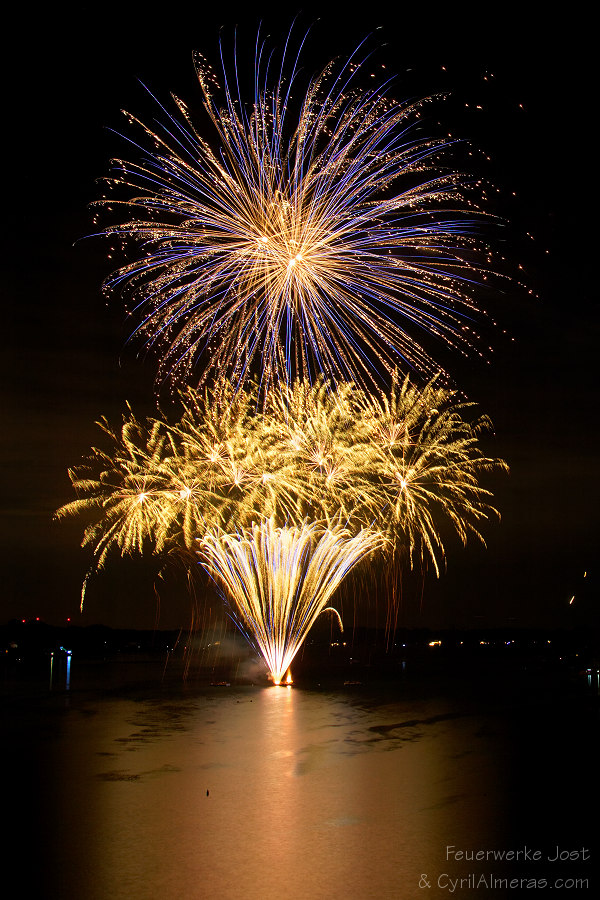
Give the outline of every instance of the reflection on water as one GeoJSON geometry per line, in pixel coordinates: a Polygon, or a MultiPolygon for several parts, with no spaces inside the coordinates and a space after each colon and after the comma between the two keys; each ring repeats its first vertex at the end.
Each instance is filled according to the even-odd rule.
{"type": "Polygon", "coordinates": [[[57,653],[50,651],[49,658],[49,690],[57,689],[61,689],[70,690],[71,669],[72,651],[61,647],[57,653]]]}
{"type": "Polygon", "coordinates": [[[600,694],[600,670],[596,668],[587,668],[586,672],[588,688],[592,689],[596,694],[600,694]]]}
{"type": "MultiPolygon", "coordinates": [[[[490,870],[469,864],[466,870],[446,860],[446,847],[497,848],[516,846],[511,804],[516,789],[512,769],[516,741],[510,717],[475,708],[472,702],[447,696],[410,696],[398,685],[391,696],[361,687],[325,693],[283,688],[212,688],[196,693],[181,689],[160,698],[94,698],[84,695],[54,696],[41,721],[43,753],[40,757],[39,832],[47,852],[45,898],[75,897],[87,900],[143,900],[193,898],[361,900],[420,896],[419,876],[490,870]]],[[[564,837],[530,833],[518,836],[531,842],[564,837]]],[[[507,895],[489,890],[486,897],[507,895]]]]}

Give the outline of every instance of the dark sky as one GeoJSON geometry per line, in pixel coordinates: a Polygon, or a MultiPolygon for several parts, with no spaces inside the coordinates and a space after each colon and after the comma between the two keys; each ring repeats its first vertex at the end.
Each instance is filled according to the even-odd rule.
{"type": "MultiPolygon", "coordinates": [[[[509,224],[498,232],[498,248],[508,257],[507,269],[526,283],[525,290],[514,281],[480,298],[500,323],[490,365],[455,363],[456,380],[494,421],[496,435],[490,450],[510,462],[511,476],[498,482],[496,498],[503,522],[487,526],[488,549],[452,547],[446,577],[426,580],[422,604],[406,588],[404,624],[445,625],[590,623],[597,620],[598,453],[597,378],[598,307],[594,276],[595,230],[593,212],[596,71],[589,23],[570,5],[567,18],[524,21],[517,8],[488,5],[440,14],[431,5],[406,13],[396,4],[370,4],[358,19],[346,5],[317,7],[305,3],[298,28],[316,22],[305,59],[315,69],[336,53],[346,53],[371,31],[386,63],[398,76],[393,92],[398,98],[450,91],[432,119],[482,150],[472,158],[474,171],[492,179],[499,189],[489,211],[507,217],[509,224]]],[[[124,3],[85,11],[64,5],[13,25],[5,37],[4,151],[5,250],[2,344],[3,376],[1,568],[0,620],[37,616],[56,624],[70,616],[83,624],[101,621],[114,626],[151,627],[157,608],[149,568],[113,561],[110,573],[93,584],[83,616],[78,613],[79,588],[89,560],[79,548],[79,525],[52,522],[52,511],[72,497],[66,468],[78,462],[98,436],[93,421],[103,414],[116,421],[128,400],[141,413],[152,411],[153,362],[137,359],[117,297],[107,306],[99,288],[110,268],[100,241],[79,240],[93,230],[88,204],[100,195],[95,179],[107,173],[110,156],[124,153],[122,141],[109,130],[122,128],[121,107],[145,117],[149,107],[139,78],[166,102],[172,90],[192,104],[198,96],[190,55],[195,48],[216,62],[219,27],[240,26],[240,44],[252,45],[260,17],[271,34],[284,34],[295,12],[256,3],[251,13],[240,13],[235,4],[174,6],[173,17],[154,13],[147,4],[124,3]]],[[[184,592],[160,606],[160,625],[167,628],[189,623],[189,605],[184,592]]]]}

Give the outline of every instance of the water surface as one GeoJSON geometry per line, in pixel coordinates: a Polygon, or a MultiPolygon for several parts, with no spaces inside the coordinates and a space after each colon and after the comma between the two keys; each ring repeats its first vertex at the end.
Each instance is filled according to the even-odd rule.
{"type": "MultiPolygon", "coordinates": [[[[425,873],[432,883],[427,896],[446,896],[450,889],[437,886],[439,876],[487,872],[508,876],[519,866],[461,863],[448,856],[447,847],[489,849],[536,845],[549,855],[554,844],[592,840],[579,811],[586,791],[590,801],[598,784],[585,760],[593,748],[572,743],[591,739],[594,715],[583,703],[575,719],[570,696],[522,695],[499,680],[488,689],[471,690],[462,683],[402,682],[317,689],[257,687],[191,687],[182,685],[104,693],[72,690],[5,703],[12,756],[8,785],[20,851],[25,847],[43,882],[38,897],[95,900],[167,900],[185,898],[271,900],[401,898],[424,896],[419,880],[425,873]]],[[[453,896],[507,897],[506,891],[464,889],[453,896]]],[[[537,877],[558,875],[558,863],[528,867],[537,877]]],[[[569,863],[567,875],[590,875],[590,864],[569,863]]],[[[24,885],[31,873],[20,869],[24,885]]]]}

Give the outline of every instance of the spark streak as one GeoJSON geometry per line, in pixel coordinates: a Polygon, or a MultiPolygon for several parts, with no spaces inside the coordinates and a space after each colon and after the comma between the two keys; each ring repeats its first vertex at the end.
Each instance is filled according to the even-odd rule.
{"type": "Polygon", "coordinates": [[[182,395],[183,412],[176,424],[160,418],[139,422],[132,413],[125,416],[120,432],[100,422],[110,445],[108,451],[95,448],[86,463],[70,472],[78,498],[60,509],[57,516],[92,514],[93,520],[84,533],[83,543],[93,548],[97,568],[103,566],[112,547],[124,554],[139,553],[146,545],[161,553],[191,551],[209,530],[233,533],[272,518],[276,528],[305,521],[324,522],[329,529],[343,522],[353,535],[371,527],[386,535],[387,546],[404,549],[411,560],[429,558],[438,574],[445,557],[442,532],[448,524],[464,544],[470,533],[480,538],[479,523],[494,513],[490,492],[480,484],[481,473],[507,468],[502,461],[481,455],[477,437],[489,424],[485,418],[467,420],[469,404],[457,402],[455,394],[432,383],[419,390],[406,381],[394,385],[391,391],[375,397],[347,384],[332,392],[326,383],[295,382],[287,391],[270,391],[264,406],[257,408],[259,386],[236,392],[228,383],[219,383],[210,391],[189,390],[182,395]]]}
{"type": "Polygon", "coordinates": [[[236,54],[233,79],[224,64],[219,79],[199,53],[195,59],[204,124],[176,97],[176,109],[151,128],[127,113],[130,125],[141,129],[141,161],[114,160],[107,195],[97,204],[117,218],[100,232],[127,251],[134,245],[133,259],[108,277],[104,288],[124,293],[143,345],[159,351],[158,380],[180,388],[181,415],[174,424],[160,414],[141,422],[129,410],[119,430],[100,422],[110,449],[94,449],[85,464],[69,472],[78,498],[60,509],[56,515],[92,515],[82,541],[94,552],[92,571],[105,565],[109,552],[196,555],[222,590],[237,624],[262,654],[275,683],[280,683],[317,616],[331,608],[331,596],[363,557],[378,551],[431,562],[438,576],[445,557],[443,534],[451,530],[463,543],[494,510],[480,474],[507,466],[481,454],[477,437],[490,424],[483,417],[470,422],[453,392],[440,386],[450,380],[426,349],[431,337],[467,355],[478,340],[472,325],[479,312],[471,289],[480,276],[475,208],[461,175],[440,165],[452,141],[425,138],[418,126],[425,101],[396,103],[387,96],[389,82],[361,86],[366,58],[362,45],[346,60],[329,63],[318,76],[305,78],[288,40],[279,62],[259,38],[248,97],[242,91],[236,54]],[[428,384],[419,390],[400,371],[428,384]]]}
{"type": "Polygon", "coordinates": [[[424,101],[398,103],[386,97],[387,83],[361,88],[364,64],[361,46],[348,60],[329,63],[321,73],[303,83],[298,57],[285,50],[279,67],[259,40],[249,98],[243,94],[237,59],[233,80],[224,68],[219,78],[199,53],[195,59],[205,123],[199,125],[180,99],[172,115],[163,108],[163,123],[150,128],[129,114],[130,125],[142,128],[143,161],[114,160],[114,176],[106,180],[112,194],[98,204],[116,212],[119,220],[101,232],[116,242],[137,244],[137,257],[107,278],[106,289],[124,291],[139,322],[137,330],[143,344],[160,349],[159,379],[179,383],[207,378],[211,373],[227,374],[238,387],[259,374],[266,393],[273,384],[322,375],[334,384],[349,381],[371,387],[396,370],[431,375],[439,369],[421,343],[426,333],[466,354],[477,339],[470,325],[478,314],[471,288],[480,279],[472,262],[478,213],[459,174],[440,167],[439,156],[453,142],[423,137],[418,128],[424,101]],[[209,124],[215,139],[204,138],[209,124]]]}
{"type": "Polygon", "coordinates": [[[319,615],[328,611],[334,613],[342,628],[342,622],[338,612],[327,605],[347,573],[365,556],[381,545],[383,537],[375,531],[361,530],[355,535],[339,526],[326,530],[314,523],[279,528],[269,519],[238,534],[227,534],[217,529],[208,531],[200,541],[200,555],[203,565],[221,587],[238,627],[263,656],[275,685],[280,684],[308,633],[319,615]]]}

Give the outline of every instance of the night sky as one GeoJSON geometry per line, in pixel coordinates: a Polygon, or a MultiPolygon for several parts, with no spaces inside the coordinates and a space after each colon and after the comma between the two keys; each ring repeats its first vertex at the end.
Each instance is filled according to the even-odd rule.
{"type": "MultiPolygon", "coordinates": [[[[384,43],[380,58],[398,75],[392,93],[398,98],[450,91],[431,113],[431,132],[464,136],[478,151],[472,158],[473,170],[498,186],[488,209],[508,220],[494,238],[515,280],[481,294],[481,301],[499,323],[491,363],[448,361],[459,385],[495,423],[490,452],[507,459],[512,473],[494,483],[502,521],[485,527],[488,548],[450,546],[447,576],[426,579],[422,601],[408,584],[400,624],[437,626],[597,624],[598,447],[597,382],[598,305],[594,279],[596,232],[594,217],[595,156],[593,149],[596,75],[590,23],[570,11],[568,20],[525,21],[503,4],[503,18],[488,5],[439,15],[432,6],[405,15],[397,6],[368,3],[359,21],[346,6],[320,8],[304,4],[298,32],[315,22],[304,60],[315,72],[331,55],[350,52],[362,37],[374,31],[373,45],[384,43]]],[[[121,107],[149,120],[153,111],[138,78],[168,104],[171,90],[193,105],[199,94],[190,57],[195,48],[217,63],[219,26],[229,36],[237,23],[241,42],[252,48],[260,18],[271,35],[284,35],[296,11],[255,4],[251,13],[240,13],[235,4],[217,4],[208,14],[201,3],[153,13],[146,4],[126,3],[85,12],[65,5],[15,25],[5,38],[9,65],[4,77],[4,210],[6,223],[2,330],[3,396],[1,529],[2,581],[0,619],[40,617],[49,622],[105,623],[112,626],[153,627],[157,610],[150,565],[124,564],[115,555],[109,573],[93,582],[83,616],[79,612],[79,590],[90,559],[79,547],[81,527],[77,522],[52,522],[52,511],[73,497],[66,468],[77,463],[99,436],[93,421],[103,415],[117,422],[127,399],[139,414],[153,412],[154,362],[137,356],[118,297],[107,305],[99,286],[111,270],[103,241],[83,238],[94,230],[88,204],[101,194],[96,179],[108,173],[109,158],[127,153],[124,142],[110,130],[124,129],[121,107]]],[[[166,628],[189,624],[189,604],[184,591],[161,602],[159,624],[166,628]]]]}

